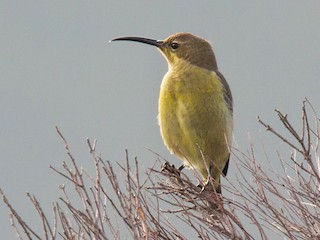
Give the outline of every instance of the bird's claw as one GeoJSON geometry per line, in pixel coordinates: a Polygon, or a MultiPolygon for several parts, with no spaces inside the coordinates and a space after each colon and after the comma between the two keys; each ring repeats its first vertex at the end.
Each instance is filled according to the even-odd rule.
{"type": "Polygon", "coordinates": [[[176,176],[180,176],[181,169],[179,167],[178,169],[173,165],[169,165],[171,164],[167,161],[162,165],[161,170],[161,172],[163,172],[176,175],[176,176]]]}
{"type": "Polygon", "coordinates": [[[219,194],[216,190],[212,189],[212,186],[209,186],[212,184],[208,183],[208,182],[203,185],[199,184],[198,187],[201,188],[199,195],[200,198],[204,199],[209,207],[215,210],[218,210],[222,205],[222,199],[221,194],[219,194]]]}

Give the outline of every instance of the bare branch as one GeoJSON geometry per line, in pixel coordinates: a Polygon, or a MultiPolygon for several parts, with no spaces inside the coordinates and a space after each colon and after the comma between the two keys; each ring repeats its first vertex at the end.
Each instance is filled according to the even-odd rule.
{"type": "MultiPolygon", "coordinates": [[[[159,154],[155,153],[156,160],[148,172],[141,172],[137,158],[130,160],[129,153],[125,150],[125,163],[113,164],[109,161],[105,161],[97,153],[97,141],[87,140],[88,150],[92,159],[94,174],[90,174],[79,166],[71,151],[66,139],[56,126],[56,131],[64,143],[68,160],[64,161],[61,169],[51,166],[49,167],[67,183],[60,184],[61,197],[52,204],[53,219],[52,224],[35,196],[27,194],[39,217],[39,225],[43,230],[41,234],[28,225],[9,202],[0,188],[1,198],[9,210],[9,217],[18,239],[57,239],[57,235],[63,239],[122,239],[130,237],[134,239],[246,239],[270,239],[270,234],[278,239],[320,239],[320,193],[319,124],[320,120],[309,101],[306,98],[302,105],[301,125],[300,132],[291,123],[287,115],[278,110],[277,114],[286,134],[282,134],[259,118],[259,123],[286,145],[294,149],[290,156],[282,155],[277,151],[281,169],[273,169],[270,163],[270,169],[266,169],[259,162],[266,160],[258,157],[252,143],[246,152],[236,148],[231,149],[237,182],[226,177],[222,179],[226,184],[222,184],[223,196],[194,183],[201,181],[195,172],[192,178],[164,160],[159,154]]],[[[275,161],[266,154],[267,161],[275,161]]]]}

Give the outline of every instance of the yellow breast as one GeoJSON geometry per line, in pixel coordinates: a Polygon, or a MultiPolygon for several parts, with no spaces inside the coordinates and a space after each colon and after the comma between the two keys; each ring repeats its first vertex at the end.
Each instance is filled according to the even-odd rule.
{"type": "Polygon", "coordinates": [[[224,97],[224,88],[218,76],[215,72],[211,71],[192,65],[185,61],[181,61],[179,65],[171,68],[162,81],[159,100],[159,116],[158,116],[161,134],[165,144],[170,151],[184,160],[184,164],[194,167],[200,171],[205,179],[208,174],[208,165],[214,166],[212,176],[217,179],[227,160],[229,153],[228,147],[231,142],[232,132],[232,115],[226,104],[224,97]]]}

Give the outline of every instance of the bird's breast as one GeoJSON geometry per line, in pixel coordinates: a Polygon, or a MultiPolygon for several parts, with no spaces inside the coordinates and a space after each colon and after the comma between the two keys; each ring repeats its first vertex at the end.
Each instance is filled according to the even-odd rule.
{"type": "MultiPolygon", "coordinates": [[[[232,122],[232,116],[224,100],[224,91],[222,83],[216,73],[196,66],[189,66],[189,68],[181,69],[171,69],[165,76],[161,85],[159,100],[159,114],[158,118],[162,137],[169,150],[182,158],[196,158],[199,153],[199,148],[208,148],[210,146],[220,144],[224,150],[226,139],[231,142],[232,122]]],[[[201,150],[207,151],[206,149],[201,150]]]]}

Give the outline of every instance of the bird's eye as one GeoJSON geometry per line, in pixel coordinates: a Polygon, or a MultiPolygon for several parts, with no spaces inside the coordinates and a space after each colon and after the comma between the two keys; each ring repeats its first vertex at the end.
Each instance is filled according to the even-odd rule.
{"type": "Polygon", "coordinates": [[[174,42],[170,44],[170,47],[174,50],[176,50],[179,46],[179,44],[175,42],[174,42]]]}

